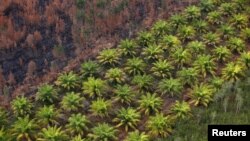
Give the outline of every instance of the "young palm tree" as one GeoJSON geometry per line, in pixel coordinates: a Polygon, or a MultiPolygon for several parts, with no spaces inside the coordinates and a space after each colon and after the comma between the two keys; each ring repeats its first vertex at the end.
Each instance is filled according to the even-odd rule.
{"type": "Polygon", "coordinates": [[[107,71],[105,75],[105,80],[106,78],[109,82],[114,83],[121,83],[125,81],[126,77],[125,71],[124,73],[123,70],[119,68],[112,68],[108,70],[107,71]]]}
{"type": "Polygon", "coordinates": [[[172,121],[169,116],[165,116],[161,113],[158,113],[154,116],[149,117],[149,119],[146,124],[147,129],[149,130],[149,134],[154,137],[160,136],[162,137],[166,137],[172,133],[172,121]]]}
{"type": "Polygon", "coordinates": [[[38,109],[37,113],[36,114],[37,120],[39,124],[43,126],[48,125],[53,125],[58,124],[58,121],[57,121],[60,116],[61,118],[61,115],[59,111],[59,110],[56,109],[54,105],[50,105],[48,106],[44,106],[38,109]]]}
{"type": "Polygon", "coordinates": [[[209,28],[208,22],[204,20],[198,20],[194,22],[194,28],[197,32],[202,33],[204,33],[208,31],[208,26],[209,28]]]}
{"type": "Polygon", "coordinates": [[[66,133],[65,134],[65,130],[64,132],[61,127],[53,126],[48,126],[47,128],[43,128],[39,134],[39,139],[38,137],[37,141],[67,141],[68,139],[68,137],[66,133]]]}
{"type": "Polygon", "coordinates": [[[171,78],[169,79],[164,79],[159,82],[158,87],[159,91],[162,95],[164,94],[168,94],[172,96],[173,98],[173,96],[177,96],[181,94],[183,87],[183,86],[179,79],[175,79],[171,78]]]}
{"type": "Polygon", "coordinates": [[[201,9],[199,7],[195,6],[191,6],[187,7],[184,11],[185,15],[187,18],[187,19],[192,20],[196,20],[200,18],[201,16],[201,9]]]}
{"type": "Polygon", "coordinates": [[[98,63],[95,61],[93,61],[89,60],[81,64],[81,74],[84,75],[82,76],[86,78],[89,77],[93,77],[97,75],[100,71],[100,67],[98,63]]]}
{"type": "Polygon", "coordinates": [[[240,14],[237,14],[233,15],[233,16],[231,20],[231,24],[237,28],[240,29],[246,28],[247,27],[249,22],[248,21],[248,16],[246,15],[240,14]]]}
{"type": "Polygon", "coordinates": [[[71,111],[76,111],[80,108],[83,107],[83,102],[84,98],[80,96],[80,93],[70,92],[69,92],[62,98],[61,105],[62,109],[63,109],[70,112],[71,111]]]}
{"type": "Polygon", "coordinates": [[[125,84],[126,85],[118,85],[114,92],[115,94],[115,101],[120,101],[121,103],[125,103],[129,104],[134,100],[135,96],[135,94],[132,89],[129,85],[125,84]]]}
{"type": "Polygon", "coordinates": [[[152,30],[153,33],[156,38],[157,39],[161,39],[163,35],[164,35],[170,32],[170,28],[169,28],[170,26],[166,21],[160,20],[158,21],[153,25],[152,30]]]}
{"type": "Polygon", "coordinates": [[[208,34],[204,34],[203,39],[203,40],[205,43],[206,44],[210,46],[215,46],[220,43],[221,39],[220,41],[220,37],[219,34],[211,32],[206,33],[208,34]]]}
{"type": "Polygon", "coordinates": [[[174,68],[171,63],[167,62],[167,60],[159,60],[153,63],[153,68],[152,66],[151,70],[155,76],[162,78],[170,77],[172,75],[171,73],[174,69],[174,68]]]}
{"type": "Polygon", "coordinates": [[[138,75],[134,76],[133,81],[132,79],[132,84],[136,85],[139,89],[141,91],[150,90],[152,88],[153,82],[153,77],[151,75],[147,75],[145,74],[143,75],[138,75]]]}
{"type": "Polygon", "coordinates": [[[174,50],[178,47],[180,47],[182,43],[181,42],[178,38],[178,37],[171,35],[166,35],[165,37],[164,35],[163,42],[165,45],[166,43],[166,47],[163,48],[166,50],[174,50]]]}
{"type": "Polygon", "coordinates": [[[226,47],[222,46],[218,46],[220,47],[216,47],[213,51],[215,60],[221,62],[227,62],[229,58],[230,59],[232,55],[232,54],[230,50],[226,47]]]}
{"type": "Polygon", "coordinates": [[[141,59],[137,57],[130,59],[127,60],[125,69],[129,74],[134,75],[139,74],[143,74],[146,66],[145,62],[141,59]]]}
{"type": "Polygon", "coordinates": [[[163,54],[164,52],[162,48],[161,47],[154,44],[155,45],[150,45],[146,48],[143,49],[142,54],[146,59],[151,60],[157,60],[163,58],[163,54]]]}
{"type": "Polygon", "coordinates": [[[221,12],[217,11],[211,11],[213,12],[209,12],[206,18],[208,22],[214,25],[218,25],[222,23],[223,19],[222,21],[222,17],[223,17],[221,12]]]}
{"type": "Polygon", "coordinates": [[[231,62],[227,64],[225,68],[222,69],[222,78],[227,81],[231,81],[236,82],[236,80],[238,80],[245,75],[244,73],[245,67],[244,69],[244,65],[237,63],[231,62]]]}
{"type": "Polygon", "coordinates": [[[195,35],[196,35],[196,31],[195,30],[192,26],[188,26],[184,25],[185,26],[180,27],[178,34],[179,37],[184,41],[194,39],[195,35]]]}
{"type": "Polygon", "coordinates": [[[148,115],[155,112],[159,112],[159,109],[161,109],[163,103],[163,99],[162,101],[161,97],[156,96],[156,93],[152,94],[148,93],[146,95],[142,95],[139,101],[138,100],[140,107],[139,105],[139,109],[142,113],[143,111],[145,115],[148,115]]]}
{"type": "Polygon", "coordinates": [[[140,32],[137,40],[138,40],[139,45],[142,47],[148,47],[148,45],[152,44],[154,42],[154,38],[152,34],[153,33],[147,32],[140,32]]]}
{"type": "Polygon", "coordinates": [[[47,103],[51,104],[52,103],[58,98],[58,94],[56,89],[51,85],[47,84],[45,84],[41,85],[38,89],[38,92],[36,94],[36,100],[39,101],[44,102],[42,103],[47,103]]]}
{"type": "Polygon", "coordinates": [[[98,125],[92,128],[92,133],[88,134],[88,135],[92,140],[93,141],[112,141],[117,140],[117,135],[116,137],[117,130],[112,126],[106,123],[99,123],[98,125]]]}
{"type": "Polygon", "coordinates": [[[189,96],[191,99],[190,104],[192,104],[196,106],[202,105],[207,107],[209,102],[212,101],[212,97],[214,92],[214,90],[211,85],[205,84],[201,83],[203,84],[197,85],[195,85],[191,91],[189,95],[189,96]]]}
{"type": "Polygon", "coordinates": [[[103,117],[108,116],[108,112],[112,105],[112,103],[110,101],[102,99],[103,98],[97,98],[97,100],[91,102],[93,103],[90,105],[90,110],[94,116],[98,116],[103,117]]]}
{"type": "Polygon", "coordinates": [[[149,136],[147,135],[143,132],[141,134],[137,129],[136,131],[130,132],[129,132],[127,137],[126,137],[125,141],[149,141],[149,136]]]}
{"type": "Polygon", "coordinates": [[[189,117],[190,115],[191,117],[191,109],[190,105],[186,102],[182,101],[183,102],[177,101],[176,101],[174,105],[172,105],[171,109],[170,109],[172,113],[173,113],[176,118],[180,119],[184,119],[189,117]]]}
{"type": "Polygon", "coordinates": [[[122,40],[118,46],[121,50],[122,54],[125,56],[135,56],[136,54],[136,50],[138,47],[134,41],[133,40],[125,39],[126,40],[122,40]]]}
{"type": "Polygon", "coordinates": [[[200,5],[202,13],[203,12],[207,13],[212,11],[215,7],[214,2],[213,4],[213,0],[201,0],[200,5]]]}
{"type": "Polygon", "coordinates": [[[66,125],[67,130],[71,133],[71,135],[77,134],[82,135],[84,134],[84,131],[88,131],[88,125],[90,122],[85,115],[83,115],[80,113],[76,114],[73,114],[69,117],[68,122],[66,125]]]}
{"type": "Polygon", "coordinates": [[[240,57],[240,61],[241,63],[242,61],[243,65],[244,63],[247,68],[250,68],[250,51],[246,52],[241,53],[240,57]]]}
{"type": "Polygon", "coordinates": [[[235,36],[235,28],[230,25],[226,24],[223,24],[223,26],[222,24],[219,30],[219,31],[221,35],[224,39],[228,39],[228,38],[233,36],[234,34],[235,36]]]}
{"type": "Polygon", "coordinates": [[[228,44],[230,48],[231,49],[237,52],[238,53],[240,53],[244,51],[246,47],[245,43],[241,38],[235,37],[231,37],[228,42],[228,44]]]}
{"type": "Polygon", "coordinates": [[[117,123],[116,127],[124,126],[125,128],[126,133],[130,127],[131,128],[135,129],[137,124],[140,120],[140,115],[135,109],[131,108],[126,108],[128,109],[123,108],[119,110],[116,118],[113,119],[113,122],[117,122],[118,124],[117,123]]]}
{"type": "Polygon", "coordinates": [[[9,135],[8,134],[3,127],[0,129],[0,141],[9,141],[10,139],[9,135]]]}
{"type": "Polygon", "coordinates": [[[82,138],[81,135],[76,135],[78,136],[74,136],[70,141],[92,141],[90,139],[86,138],[82,138]]]}
{"type": "MultiPolygon", "coordinates": [[[[8,124],[8,116],[9,116],[6,109],[5,109],[1,107],[0,108],[0,124],[2,127],[8,124]]],[[[1,140],[0,139],[0,141],[1,141],[1,140]]]]}
{"type": "Polygon", "coordinates": [[[16,97],[13,101],[12,99],[11,106],[11,107],[16,117],[22,117],[30,114],[31,112],[32,104],[26,97],[22,96],[20,97],[16,97]]]}
{"type": "Polygon", "coordinates": [[[212,78],[210,82],[217,92],[219,89],[221,89],[222,85],[223,85],[224,81],[222,78],[218,77],[213,77],[215,78],[212,78]]]}
{"type": "Polygon", "coordinates": [[[196,41],[192,41],[187,44],[187,48],[191,50],[191,52],[195,55],[197,55],[201,53],[204,53],[206,49],[206,46],[203,42],[195,40],[196,41]]]}
{"type": "Polygon", "coordinates": [[[186,65],[190,63],[192,58],[192,56],[190,52],[190,50],[181,48],[177,48],[176,51],[171,54],[172,60],[173,58],[173,63],[178,65],[176,66],[179,68],[183,67],[183,65],[186,65]]]}
{"type": "Polygon", "coordinates": [[[183,15],[179,14],[174,14],[176,15],[172,15],[170,18],[170,20],[169,20],[173,28],[176,29],[181,26],[184,25],[185,25],[186,21],[187,22],[185,17],[183,15]]]}
{"type": "Polygon", "coordinates": [[[26,116],[22,118],[20,117],[18,117],[17,121],[15,121],[11,130],[11,136],[17,141],[24,141],[22,140],[30,141],[34,140],[35,132],[35,130],[37,127],[33,118],[31,121],[28,116],[26,116]]]}
{"type": "Polygon", "coordinates": [[[197,70],[193,68],[184,68],[178,72],[177,73],[178,78],[180,78],[180,79],[183,84],[183,85],[187,85],[192,86],[196,84],[197,84],[198,80],[198,77],[199,75],[197,70]]]}
{"type": "Polygon", "coordinates": [[[89,97],[93,98],[97,96],[101,96],[105,93],[107,89],[107,85],[105,81],[98,78],[96,79],[92,77],[89,77],[87,81],[83,82],[83,88],[82,86],[83,92],[84,93],[89,95],[89,97]]]}
{"type": "Polygon", "coordinates": [[[213,58],[209,55],[199,55],[197,59],[197,60],[194,61],[193,65],[196,70],[205,78],[207,75],[208,74],[214,75],[215,73],[216,66],[213,58]]]}
{"type": "Polygon", "coordinates": [[[105,65],[112,65],[119,64],[120,57],[121,55],[117,49],[105,49],[101,51],[97,57],[98,61],[102,64],[105,65]]]}
{"type": "Polygon", "coordinates": [[[67,90],[75,89],[79,87],[80,86],[79,83],[79,76],[72,71],[68,73],[64,73],[59,76],[55,83],[56,85],[61,87],[67,90]]]}

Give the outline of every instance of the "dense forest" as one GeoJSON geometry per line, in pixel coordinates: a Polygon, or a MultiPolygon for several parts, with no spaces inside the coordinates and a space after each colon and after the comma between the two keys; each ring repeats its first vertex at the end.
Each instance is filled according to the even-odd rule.
{"type": "Polygon", "coordinates": [[[17,0],[7,0],[0,3],[0,42],[0,61],[2,66],[0,73],[1,104],[0,113],[0,141],[115,141],[119,140],[130,141],[191,141],[207,141],[207,124],[249,124],[250,120],[249,105],[250,71],[250,0],[208,0],[177,2],[173,1],[142,1],[82,0],[71,1],[65,0],[28,0],[24,3],[17,0]]]}

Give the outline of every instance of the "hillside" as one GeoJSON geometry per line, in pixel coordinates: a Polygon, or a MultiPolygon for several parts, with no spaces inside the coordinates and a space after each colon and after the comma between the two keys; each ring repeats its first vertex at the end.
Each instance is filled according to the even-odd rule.
{"type": "MultiPolygon", "coordinates": [[[[26,62],[25,77],[17,81],[14,73],[7,73],[8,79],[6,79],[6,68],[2,68],[1,84],[7,84],[1,86],[3,95],[2,107],[0,111],[0,140],[22,140],[85,141],[112,141],[121,140],[128,141],[183,140],[194,140],[203,135],[205,131],[204,127],[211,121],[205,110],[212,116],[212,121],[226,122],[231,120],[214,120],[215,116],[220,117],[233,115],[232,107],[236,107],[236,113],[243,115],[233,119],[239,121],[248,116],[241,113],[241,109],[246,110],[247,106],[243,108],[243,103],[249,104],[243,98],[249,98],[246,94],[249,81],[250,53],[250,1],[244,0],[203,0],[188,6],[182,3],[163,3],[140,1],[91,1],[79,0],[72,2],[72,6],[68,6],[66,1],[49,1],[32,4],[37,5],[50,5],[58,8],[54,18],[58,20],[63,19],[63,28],[57,27],[57,20],[52,25],[44,24],[41,30],[48,30],[46,40],[42,31],[40,40],[34,37],[40,30],[31,34],[32,28],[14,32],[24,32],[22,36],[26,40],[19,40],[7,49],[2,47],[5,52],[14,53],[23,44],[29,48],[20,48],[25,54],[30,49],[38,59],[26,62]],[[44,75],[40,74],[38,60],[50,53],[54,56],[50,60],[44,61],[49,68],[42,68],[44,75]],[[49,43],[51,50],[43,54],[39,50],[39,44],[49,43]],[[197,133],[193,136],[183,135],[201,128],[202,135],[197,133]],[[196,122],[202,123],[202,127],[196,128],[196,122]],[[165,14],[169,10],[176,11],[171,14],[165,14]],[[215,112],[224,110],[225,114],[219,112],[217,116],[215,112]],[[15,90],[13,94],[9,95],[11,89],[15,90]],[[169,4],[174,6],[168,9],[169,4]],[[65,13],[67,8],[70,13],[65,13]],[[236,105],[230,103],[234,101],[236,105]],[[186,131],[190,127],[191,131],[186,131]]],[[[15,19],[15,10],[20,8],[12,8],[13,3],[3,5],[3,20],[15,19]]],[[[2,37],[10,37],[4,29],[2,37]]],[[[31,23],[24,22],[23,26],[27,27],[31,23]]],[[[27,18],[24,11],[22,18],[27,18]]],[[[17,5],[23,5],[14,0],[17,5]]],[[[50,14],[40,19],[48,18],[50,14]]]]}

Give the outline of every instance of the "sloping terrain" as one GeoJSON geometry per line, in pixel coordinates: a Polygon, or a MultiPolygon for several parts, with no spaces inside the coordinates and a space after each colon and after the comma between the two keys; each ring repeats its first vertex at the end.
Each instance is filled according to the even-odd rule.
{"type": "MultiPolygon", "coordinates": [[[[250,1],[238,0],[225,1],[221,0],[204,0],[195,6],[189,6],[180,13],[171,15],[167,20],[160,20],[154,23],[151,28],[137,33],[133,38],[121,40],[117,46],[101,50],[97,55],[82,62],[78,69],[70,69],[66,72],[62,73],[53,81],[44,83],[30,93],[18,96],[11,100],[10,104],[0,110],[0,122],[2,126],[0,133],[1,140],[33,140],[76,141],[80,140],[109,141],[117,140],[134,141],[167,140],[174,132],[177,125],[183,121],[187,121],[192,116],[194,107],[209,107],[213,99],[224,100],[228,103],[234,100],[237,104],[235,111],[239,112],[244,96],[240,94],[242,87],[239,81],[244,80],[250,67],[250,54],[249,50],[250,32],[250,1]]],[[[86,3],[78,3],[80,7],[84,7],[86,3]]]]}

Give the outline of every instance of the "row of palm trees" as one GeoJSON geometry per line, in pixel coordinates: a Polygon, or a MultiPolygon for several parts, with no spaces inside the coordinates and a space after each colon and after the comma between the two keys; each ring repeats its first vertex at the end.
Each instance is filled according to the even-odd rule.
{"type": "Polygon", "coordinates": [[[62,73],[53,84],[44,84],[39,87],[34,99],[28,97],[20,96],[12,100],[10,110],[0,108],[0,140],[15,140],[20,141],[24,140],[57,141],[93,141],[108,141],[123,139],[127,141],[147,141],[169,136],[172,132],[175,122],[191,117],[191,106],[208,106],[213,99],[214,93],[219,90],[225,81],[235,82],[243,77],[246,69],[250,68],[250,54],[247,50],[246,44],[250,42],[249,17],[249,10],[243,0],[234,0],[230,1],[220,0],[202,0],[198,6],[188,6],[183,13],[172,15],[168,21],[161,20],[155,23],[149,31],[140,32],[136,39],[125,39],[121,41],[117,48],[105,49],[99,53],[95,60],[89,60],[82,63],[80,72],[74,72],[62,73]]]}

